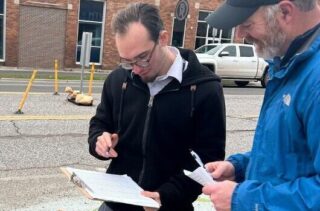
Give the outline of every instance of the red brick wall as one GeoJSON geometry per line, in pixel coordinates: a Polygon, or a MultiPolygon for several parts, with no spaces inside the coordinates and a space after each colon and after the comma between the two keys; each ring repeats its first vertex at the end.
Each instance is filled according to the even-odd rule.
{"type": "MultiPolygon", "coordinates": [[[[20,8],[19,44],[18,51],[18,67],[21,68],[25,67],[53,69],[54,60],[57,59],[60,63],[64,58],[65,41],[66,9],[47,7],[42,7],[26,5],[21,5],[20,8]]],[[[63,63],[59,65],[63,69],[63,63]]]]}
{"type": "MultiPolygon", "coordinates": [[[[119,57],[116,48],[114,39],[111,33],[110,25],[113,14],[118,10],[123,8],[132,1],[121,1],[121,3],[116,2],[112,1],[107,1],[106,21],[105,23],[104,42],[102,69],[114,69],[118,62],[119,57]]],[[[186,26],[184,46],[186,48],[194,49],[195,39],[197,26],[198,14],[199,10],[212,10],[218,6],[223,0],[214,1],[206,0],[188,0],[189,6],[189,16],[187,20],[186,26]],[[195,5],[198,3],[199,8],[197,10],[195,5]]],[[[165,29],[169,32],[171,36],[172,32],[173,17],[178,0],[159,0],[160,4],[159,6],[160,10],[160,14],[163,20],[165,29]]],[[[158,1],[152,0],[154,1],[142,1],[155,4],[158,1]]]]}
{"type": "Polygon", "coordinates": [[[64,64],[65,62],[65,67],[69,68],[76,67],[76,47],[77,43],[78,27],[78,20],[79,4],[80,0],[69,0],[69,3],[72,7],[72,9],[68,9],[67,14],[67,21],[65,45],[65,57],[64,64]]]}
{"type": "MultiPolygon", "coordinates": [[[[114,37],[111,30],[111,22],[112,18],[117,11],[125,7],[130,3],[134,1],[126,0],[122,0],[124,1],[107,1],[106,10],[105,24],[104,29],[105,29],[104,34],[104,46],[102,56],[102,69],[114,69],[118,64],[119,58],[115,43],[114,37]]],[[[153,3],[156,1],[152,1],[148,0],[150,1],[141,1],[139,2],[153,3]]]]}
{"type": "MultiPolygon", "coordinates": [[[[189,13],[188,17],[186,21],[185,35],[184,46],[185,48],[194,49],[197,26],[197,23],[199,10],[212,10],[217,7],[218,4],[219,6],[219,2],[215,1],[188,0],[189,6],[189,13]]],[[[161,1],[160,12],[161,10],[161,15],[165,23],[165,26],[168,31],[172,34],[172,29],[173,19],[171,16],[172,13],[174,16],[176,5],[178,1],[174,1],[164,0],[166,1],[161,1]]]]}
{"type": "MultiPolygon", "coordinates": [[[[79,67],[76,63],[76,49],[78,30],[78,12],[80,0],[36,0],[39,2],[37,6],[46,7],[64,8],[68,9],[68,3],[73,6],[67,10],[67,14],[65,38],[65,55],[64,64],[65,68],[70,68],[79,67]]],[[[118,1],[114,0],[106,1],[105,22],[103,36],[104,36],[101,66],[102,69],[113,69],[117,64],[119,59],[111,29],[111,20],[113,16],[119,9],[123,8],[128,4],[135,1],[125,0],[118,1]]],[[[6,40],[6,55],[5,66],[17,66],[18,61],[19,29],[19,5],[13,4],[14,0],[7,1],[7,7],[6,40]]],[[[224,0],[188,0],[189,4],[189,16],[187,20],[185,35],[184,47],[192,49],[194,48],[195,38],[197,26],[198,12],[200,10],[213,10],[224,0]]],[[[142,2],[157,4],[155,3],[159,3],[160,13],[163,19],[166,30],[167,30],[171,36],[173,20],[172,14],[174,14],[178,0],[146,0],[142,2]]],[[[26,5],[31,4],[29,0],[20,0],[20,4],[26,5]]]]}
{"type": "Polygon", "coordinates": [[[5,59],[5,63],[3,63],[7,66],[17,66],[18,54],[18,42],[19,14],[19,5],[14,4],[14,1],[6,1],[7,12],[6,13],[6,45],[5,54],[6,52],[5,59]]]}
{"type": "MultiPolygon", "coordinates": [[[[19,44],[19,25],[20,5],[30,5],[42,7],[51,7],[68,9],[68,4],[72,6],[72,8],[67,10],[66,30],[65,39],[65,52],[64,67],[69,68],[79,67],[75,62],[78,25],[78,12],[80,0],[37,0],[38,3],[31,3],[27,0],[16,0],[19,4],[14,4],[15,0],[14,0],[6,1],[6,39],[5,60],[4,65],[9,66],[18,66],[19,44]]],[[[129,3],[134,2],[129,0],[108,0],[106,3],[104,34],[104,45],[102,55],[101,68],[106,69],[112,69],[116,66],[119,59],[111,29],[110,25],[112,17],[116,11],[124,7],[129,3]]],[[[184,47],[192,49],[194,48],[197,25],[198,14],[199,10],[213,10],[224,0],[188,0],[189,4],[189,16],[187,20],[184,43],[184,47]]],[[[176,5],[178,0],[146,0],[142,2],[155,3],[159,2],[161,17],[163,18],[166,30],[167,30],[171,36],[173,20],[172,14],[174,14],[176,5]]],[[[237,38],[235,42],[242,42],[242,39],[237,38]]]]}

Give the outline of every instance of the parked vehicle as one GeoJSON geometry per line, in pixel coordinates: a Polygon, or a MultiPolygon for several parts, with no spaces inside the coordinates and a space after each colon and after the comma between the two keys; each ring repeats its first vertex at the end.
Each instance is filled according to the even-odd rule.
{"type": "Polygon", "coordinates": [[[200,53],[198,54],[202,53],[205,53],[214,48],[219,44],[213,43],[211,44],[207,44],[203,45],[193,51],[196,53],[200,53]]]}
{"type": "Polygon", "coordinates": [[[258,57],[256,53],[253,45],[246,44],[232,43],[226,43],[222,44],[219,44],[214,48],[205,53],[200,54],[196,53],[200,63],[208,67],[223,79],[226,80],[233,80],[237,86],[245,86],[251,81],[260,81],[262,86],[265,87],[268,80],[268,76],[267,72],[268,68],[268,64],[263,59],[258,57]]]}

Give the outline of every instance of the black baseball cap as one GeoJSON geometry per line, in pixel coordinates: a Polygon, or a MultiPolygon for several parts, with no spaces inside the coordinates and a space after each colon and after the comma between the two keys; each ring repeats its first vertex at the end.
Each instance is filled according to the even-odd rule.
{"type": "Polygon", "coordinates": [[[280,0],[227,0],[213,12],[205,19],[208,24],[215,28],[220,29],[229,29],[238,25],[245,21],[248,18],[261,6],[268,5],[276,4],[280,2],[280,0]]]}

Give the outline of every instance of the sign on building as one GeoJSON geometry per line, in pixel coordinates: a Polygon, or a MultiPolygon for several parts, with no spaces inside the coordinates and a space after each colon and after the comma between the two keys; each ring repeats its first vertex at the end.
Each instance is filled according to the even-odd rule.
{"type": "Polygon", "coordinates": [[[181,21],[187,18],[189,11],[189,5],[187,0],[179,0],[176,6],[175,15],[176,18],[181,21]]]}

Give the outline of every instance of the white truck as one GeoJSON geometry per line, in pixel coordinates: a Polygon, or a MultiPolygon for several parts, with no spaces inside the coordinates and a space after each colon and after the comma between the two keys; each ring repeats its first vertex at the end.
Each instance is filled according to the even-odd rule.
{"type": "Polygon", "coordinates": [[[236,85],[241,87],[247,85],[251,81],[260,81],[262,86],[265,87],[268,80],[268,76],[267,72],[268,68],[268,64],[261,58],[258,57],[256,53],[253,45],[246,44],[232,43],[222,43],[224,44],[219,44],[214,48],[205,53],[196,53],[200,63],[210,68],[214,72],[218,75],[224,80],[230,80],[234,81],[236,85]]]}

